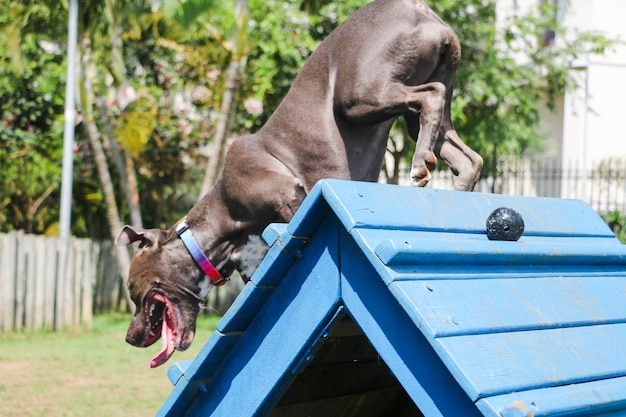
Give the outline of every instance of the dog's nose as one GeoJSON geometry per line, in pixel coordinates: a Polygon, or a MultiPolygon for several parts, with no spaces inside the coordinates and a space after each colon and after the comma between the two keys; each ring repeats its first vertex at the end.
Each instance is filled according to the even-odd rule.
{"type": "Polygon", "coordinates": [[[145,337],[143,329],[137,327],[134,320],[129,327],[127,331],[126,338],[126,342],[134,346],[139,347],[144,347],[145,337]]]}
{"type": "Polygon", "coordinates": [[[129,333],[127,333],[126,338],[126,342],[134,346],[138,346],[138,344],[136,338],[129,333]]]}

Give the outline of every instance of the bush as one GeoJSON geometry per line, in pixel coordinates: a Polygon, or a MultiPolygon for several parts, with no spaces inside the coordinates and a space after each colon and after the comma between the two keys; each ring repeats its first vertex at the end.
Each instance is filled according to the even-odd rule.
{"type": "Polygon", "coordinates": [[[616,210],[602,216],[605,221],[619,240],[623,243],[626,243],[626,216],[621,212],[616,210]]]}

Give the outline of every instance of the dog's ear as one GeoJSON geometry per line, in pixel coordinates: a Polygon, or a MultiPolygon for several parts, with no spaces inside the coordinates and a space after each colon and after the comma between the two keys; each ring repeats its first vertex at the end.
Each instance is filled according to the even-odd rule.
{"type": "Polygon", "coordinates": [[[135,228],[126,224],[115,240],[115,245],[127,245],[139,241],[141,246],[153,246],[158,241],[160,236],[163,232],[157,229],[147,229],[135,228]]]}

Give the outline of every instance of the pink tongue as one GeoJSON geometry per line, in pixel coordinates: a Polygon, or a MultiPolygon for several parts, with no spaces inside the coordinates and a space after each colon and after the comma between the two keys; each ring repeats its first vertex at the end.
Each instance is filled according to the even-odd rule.
{"type": "Polygon", "coordinates": [[[150,365],[151,369],[159,366],[166,362],[173,354],[175,350],[175,343],[173,335],[173,329],[169,327],[167,316],[167,312],[168,308],[166,306],[163,310],[163,318],[161,339],[162,341],[162,350],[151,360],[150,365]]]}

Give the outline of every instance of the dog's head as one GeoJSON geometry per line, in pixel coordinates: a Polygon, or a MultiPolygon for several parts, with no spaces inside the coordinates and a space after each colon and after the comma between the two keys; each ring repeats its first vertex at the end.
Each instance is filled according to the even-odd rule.
{"type": "Polygon", "coordinates": [[[167,231],[156,229],[142,229],[125,226],[116,239],[115,244],[122,245],[140,242],[131,262],[128,283],[129,292],[136,309],[134,316],[127,333],[126,342],[138,347],[147,347],[162,338],[162,350],[151,360],[150,367],[156,367],[167,361],[176,350],[186,350],[193,341],[198,313],[202,302],[211,285],[210,280],[204,276],[186,250],[183,244],[173,230],[167,231]]]}

